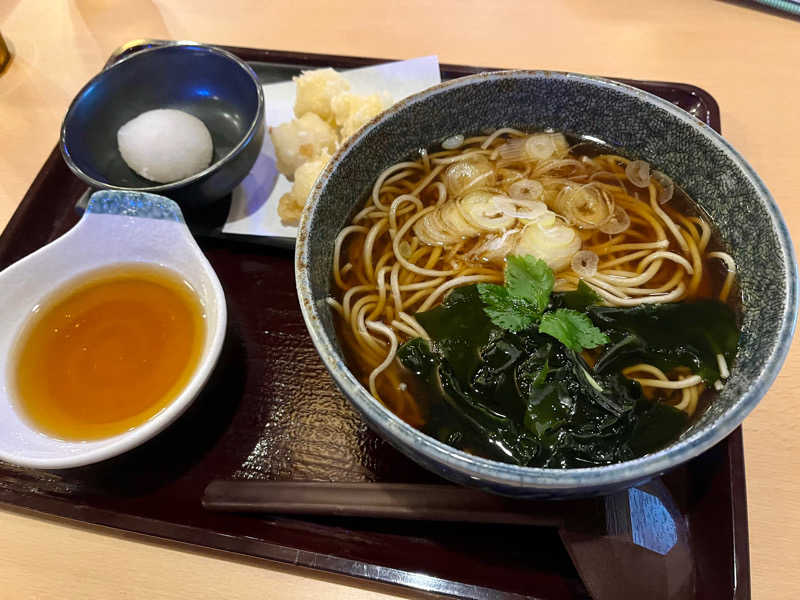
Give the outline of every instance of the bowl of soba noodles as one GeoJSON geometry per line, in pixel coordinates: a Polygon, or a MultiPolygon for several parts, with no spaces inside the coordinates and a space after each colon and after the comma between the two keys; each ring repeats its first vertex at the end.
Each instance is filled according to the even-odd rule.
{"type": "Polygon", "coordinates": [[[451,481],[519,497],[558,498],[608,493],[648,480],[702,453],[731,433],[766,393],[788,352],[798,309],[798,278],[792,244],[778,208],[758,175],[722,137],[691,115],[664,100],[618,82],[575,74],[534,71],[510,71],[475,75],[445,83],[404,100],[376,118],[340,148],[319,177],[301,221],[296,250],[297,290],[306,323],[320,356],[341,389],[373,430],[413,460],[451,481]]]}

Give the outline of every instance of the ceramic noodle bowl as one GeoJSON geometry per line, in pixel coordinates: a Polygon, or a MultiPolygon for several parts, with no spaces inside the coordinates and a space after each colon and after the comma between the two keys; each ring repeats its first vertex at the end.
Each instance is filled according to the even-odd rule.
{"type": "Polygon", "coordinates": [[[758,175],[722,137],[692,115],[657,97],[621,83],[575,74],[534,71],[510,71],[475,75],[445,83],[404,100],[371,122],[337,152],[318,180],[300,225],[296,256],[297,287],[304,318],[321,357],[342,390],[374,430],[413,460],[446,478],[501,493],[526,497],[559,498],[607,493],[643,482],[702,453],[731,433],[767,392],[788,351],[797,313],[798,280],[792,244],[778,208],[758,175]],[[402,421],[370,395],[348,368],[335,330],[334,315],[326,301],[333,291],[331,270],[335,236],[362,206],[379,174],[386,168],[452,136],[485,134],[506,126],[531,131],[549,129],[605,142],[630,159],[642,159],[671,177],[708,214],[735,261],[743,299],[742,326],[735,366],[721,393],[675,442],[660,450],[637,459],[605,466],[562,470],[516,466],[474,456],[437,441],[402,421]]]}

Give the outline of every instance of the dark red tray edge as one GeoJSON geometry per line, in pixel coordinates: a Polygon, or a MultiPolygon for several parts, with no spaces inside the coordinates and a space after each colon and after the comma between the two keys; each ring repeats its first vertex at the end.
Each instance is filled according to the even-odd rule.
{"type": "Polygon", "coordinates": [[[252,559],[300,568],[310,575],[321,572],[343,578],[343,584],[350,578],[359,586],[374,584],[385,586],[388,593],[404,593],[395,586],[432,597],[453,597],[474,600],[511,600],[535,598],[422,574],[413,573],[414,581],[409,581],[409,573],[403,570],[306,551],[254,539],[243,538],[159,520],[124,515],[95,508],[90,509],[96,518],[87,518],[81,505],[58,503],[49,498],[32,498],[24,504],[12,502],[7,498],[16,494],[0,491],[0,507],[18,514],[41,517],[58,523],[79,526],[87,524],[104,534],[127,537],[150,543],[166,543],[178,548],[206,554],[210,551],[230,560],[252,559]],[[67,507],[56,513],[49,508],[57,504],[67,507]],[[208,545],[211,538],[217,544],[208,545]]]}
{"type": "MultiPolygon", "coordinates": [[[[135,534],[203,548],[208,548],[347,576],[401,586],[421,592],[468,598],[517,598],[521,596],[487,588],[426,576],[411,582],[404,571],[367,563],[304,551],[259,540],[247,540],[221,533],[140,517],[92,509],[97,518],[87,518],[82,506],[33,495],[21,498],[17,494],[0,490],[0,504],[16,510],[28,510],[48,516],[131,532],[135,534]],[[209,545],[210,538],[218,545],[209,545]]],[[[741,600],[750,598],[749,549],[743,446],[741,426],[728,437],[727,453],[731,484],[732,530],[734,538],[735,582],[734,599],[741,600]]],[[[339,68],[352,68],[387,62],[387,59],[268,50],[241,47],[219,46],[250,62],[270,62],[310,67],[335,65],[339,68]]],[[[697,117],[717,131],[721,130],[719,105],[708,91],[690,84],[613,78],[629,85],[646,85],[664,90],[677,89],[697,97],[705,110],[697,117]]],[[[50,154],[0,236],[0,251],[18,227],[23,215],[36,197],[54,168],[61,165],[60,151],[57,145],[50,154]]],[[[448,64],[440,64],[443,79],[500,69],[448,64]]],[[[107,64],[137,50],[165,42],[141,39],[126,43],[113,53],[107,64]]]]}

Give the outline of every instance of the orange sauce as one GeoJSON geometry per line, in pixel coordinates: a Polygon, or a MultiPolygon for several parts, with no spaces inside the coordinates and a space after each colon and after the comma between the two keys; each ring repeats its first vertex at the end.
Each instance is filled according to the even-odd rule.
{"type": "Polygon", "coordinates": [[[172,271],[152,266],[127,265],[97,271],[67,285],[37,307],[18,338],[11,366],[18,407],[36,429],[54,437],[73,440],[89,440],[113,436],[139,425],[160,411],[178,395],[191,377],[199,362],[205,339],[205,315],[198,297],[188,284],[172,271]]]}

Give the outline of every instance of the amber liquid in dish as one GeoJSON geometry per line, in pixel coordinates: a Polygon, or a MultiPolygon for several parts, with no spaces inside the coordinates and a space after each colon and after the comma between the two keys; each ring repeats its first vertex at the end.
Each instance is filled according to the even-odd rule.
{"type": "Polygon", "coordinates": [[[159,412],[181,392],[198,365],[205,338],[205,317],[202,305],[194,290],[176,274],[163,268],[139,265],[126,265],[97,271],[70,283],[36,307],[18,339],[11,369],[19,408],[36,429],[57,438],[73,440],[92,440],[116,435],[137,426],[159,412]]]}

